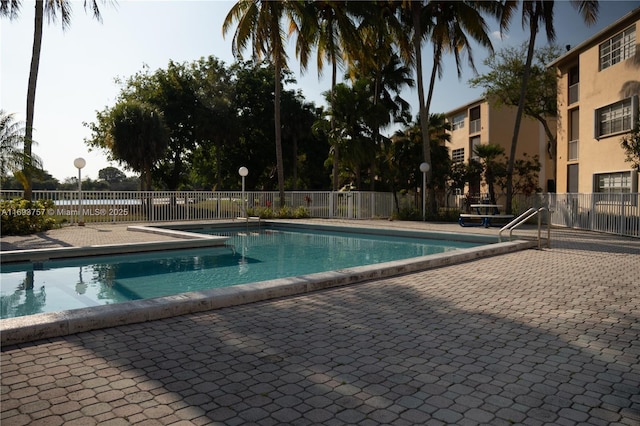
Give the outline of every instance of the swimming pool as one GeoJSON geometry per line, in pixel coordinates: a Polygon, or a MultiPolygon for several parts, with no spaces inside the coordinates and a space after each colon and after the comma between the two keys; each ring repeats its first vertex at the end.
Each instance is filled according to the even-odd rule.
{"type": "MultiPolygon", "coordinates": [[[[3,252],[0,261],[3,272],[22,273],[20,280],[7,290],[7,297],[18,299],[47,297],[54,290],[45,286],[44,295],[34,281],[39,269],[47,267],[49,258],[70,263],[72,281],[64,280],[67,299],[78,298],[88,301],[90,296],[86,281],[88,276],[79,268],[87,266],[86,259],[96,260],[98,255],[112,256],[117,253],[127,253],[127,260],[134,260],[135,252],[145,251],[166,257],[167,252],[159,251],[191,247],[227,250],[222,256],[234,253],[242,255],[242,246],[223,245],[229,238],[195,233],[217,231],[234,226],[244,234],[289,228],[300,231],[354,232],[364,237],[369,235],[400,236],[412,238],[471,242],[480,245],[429,255],[289,277],[181,293],[162,297],[156,297],[95,306],[93,301],[79,308],[0,319],[0,345],[9,345],[62,336],[99,329],[156,320],[301,294],[440,267],[447,266],[536,247],[534,240],[521,240],[498,242],[496,236],[467,233],[417,230],[395,224],[383,224],[360,226],[356,223],[320,224],[301,221],[269,221],[244,226],[238,223],[220,222],[171,224],[150,226],[130,225],[128,230],[171,235],[171,241],[82,247],[67,247],[52,249],[24,250],[3,252]],[[38,259],[29,272],[28,259],[38,259]],[[21,261],[23,269],[8,269],[18,267],[21,261]]],[[[249,251],[245,251],[245,261],[257,258],[249,251]]],[[[259,262],[248,262],[249,269],[253,269],[259,262]]],[[[239,274],[241,264],[234,265],[239,274]]],[[[3,278],[1,283],[4,289],[6,282],[3,278]]]]}
{"type": "Polygon", "coordinates": [[[283,278],[292,277],[424,256],[478,246],[478,242],[449,241],[401,236],[313,230],[299,230],[288,228],[251,227],[246,229],[238,228],[232,230],[218,229],[198,230],[205,233],[230,237],[225,246],[205,248],[45,261],[27,264],[3,265],[0,284],[0,319],[119,303],[283,278]]]}

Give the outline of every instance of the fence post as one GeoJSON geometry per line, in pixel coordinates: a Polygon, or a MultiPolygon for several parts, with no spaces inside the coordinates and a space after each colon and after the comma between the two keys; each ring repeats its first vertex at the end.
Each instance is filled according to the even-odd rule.
{"type": "Polygon", "coordinates": [[[329,204],[328,202],[329,208],[328,217],[331,218],[335,217],[334,216],[334,192],[332,191],[330,192],[329,193],[329,204]]]}

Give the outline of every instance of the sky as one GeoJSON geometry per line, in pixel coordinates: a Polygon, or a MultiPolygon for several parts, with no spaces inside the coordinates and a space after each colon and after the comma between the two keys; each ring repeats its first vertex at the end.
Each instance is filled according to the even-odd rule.
{"type": "MultiPolygon", "coordinates": [[[[61,181],[78,175],[73,161],[80,156],[87,161],[81,178],[97,179],[99,170],[109,166],[125,169],[116,162],[108,162],[105,153],[97,150],[89,151],[84,139],[90,137],[90,130],[82,124],[96,121],[96,111],[113,106],[120,89],[115,78],[125,79],[148,66],[151,71],[166,67],[170,60],[180,63],[189,62],[212,55],[228,64],[235,62],[231,50],[232,31],[223,37],[221,24],[234,2],[210,0],[191,1],[187,0],[121,0],[114,4],[101,4],[102,23],[84,11],[83,1],[72,1],[72,18],[70,27],[63,32],[60,23],[45,23],[36,95],[34,119],[34,153],[42,158],[45,170],[61,181]]],[[[22,122],[26,117],[26,97],[33,39],[34,0],[23,0],[19,18],[11,21],[6,18],[0,19],[0,108],[22,122]]],[[[594,26],[586,26],[568,1],[556,1],[555,12],[556,42],[559,46],[577,45],[640,5],[640,1],[601,1],[599,20],[594,26]]],[[[436,83],[431,112],[447,112],[481,97],[483,90],[470,88],[467,81],[475,75],[467,66],[459,80],[453,58],[445,58],[444,77],[436,83]]],[[[288,64],[298,83],[285,88],[301,90],[306,99],[320,105],[325,105],[323,94],[330,87],[330,69],[321,78],[313,66],[302,74],[292,49],[288,64]]],[[[507,34],[500,38],[496,21],[488,20],[495,50],[510,46],[518,46],[527,39],[522,27],[520,15],[516,15],[507,34]]],[[[475,46],[473,56],[479,74],[486,70],[482,63],[490,52],[475,46]]],[[[412,105],[412,115],[417,114],[417,89],[407,89],[403,95],[412,105]]],[[[428,82],[430,68],[429,46],[425,46],[425,81],[428,82]]],[[[546,38],[541,33],[536,46],[547,44],[546,38]]]]}

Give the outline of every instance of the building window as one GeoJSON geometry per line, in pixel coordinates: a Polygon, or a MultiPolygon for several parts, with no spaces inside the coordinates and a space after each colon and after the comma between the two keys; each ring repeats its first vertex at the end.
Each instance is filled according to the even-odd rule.
{"type": "Polygon", "coordinates": [[[465,152],[464,148],[458,148],[460,149],[456,149],[452,150],[452,162],[456,163],[460,162],[464,162],[464,152],[465,152]]]}
{"type": "Polygon", "coordinates": [[[634,96],[596,110],[595,113],[595,138],[598,139],[604,136],[631,131],[638,113],[638,97],[634,96]]]}
{"type": "Polygon", "coordinates": [[[466,118],[466,114],[463,113],[453,117],[452,122],[452,130],[456,130],[464,128],[464,123],[466,118]]]}
{"type": "Polygon", "coordinates": [[[481,123],[480,106],[472,107],[469,111],[469,115],[470,123],[469,125],[470,129],[470,133],[475,133],[480,132],[481,128],[481,123]]]}
{"type": "Polygon", "coordinates": [[[579,164],[569,164],[567,167],[567,193],[578,193],[579,189],[579,164]]]}
{"type": "Polygon", "coordinates": [[[480,145],[481,141],[480,136],[476,136],[471,138],[470,139],[470,152],[471,158],[477,161],[479,160],[479,158],[476,152],[475,147],[479,145],[480,145]]]}
{"type": "Polygon", "coordinates": [[[624,171],[626,172],[603,173],[595,175],[595,192],[602,193],[631,193],[634,187],[633,175],[631,171],[624,171]]]}
{"type": "Polygon", "coordinates": [[[609,67],[627,59],[635,55],[636,43],[636,37],[635,24],[601,44],[599,48],[600,50],[600,70],[603,70],[609,67]]]}
{"type": "Polygon", "coordinates": [[[577,161],[579,153],[579,109],[574,109],[569,111],[569,121],[570,119],[569,128],[568,158],[569,161],[577,161]]]}
{"type": "Polygon", "coordinates": [[[578,102],[579,98],[579,69],[576,65],[575,67],[570,68],[568,77],[569,79],[569,96],[568,94],[569,101],[569,105],[578,102]]]}

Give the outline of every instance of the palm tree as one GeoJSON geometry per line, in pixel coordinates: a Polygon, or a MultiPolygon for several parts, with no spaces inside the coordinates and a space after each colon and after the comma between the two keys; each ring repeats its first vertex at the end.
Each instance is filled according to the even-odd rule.
{"type": "MultiPolygon", "coordinates": [[[[555,41],[555,31],[553,23],[553,10],[555,2],[539,0],[527,1],[522,0],[522,18],[523,26],[528,23],[529,29],[529,39],[526,62],[524,67],[520,89],[520,96],[515,121],[507,168],[506,195],[506,213],[510,214],[512,210],[513,184],[513,175],[518,137],[526,100],[527,88],[530,76],[535,47],[536,37],[540,26],[544,25],[548,42],[555,41]]],[[[571,0],[572,6],[578,10],[586,24],[590,25],[596,22],[599,5],[598,0],[571,0]]]]}
{"type": "MultiPolygon", "coordinates": [[[[350,3],[343,1],[322,0],[311,2],[305,2],[306,12],[303,16],[300,28],[300,33],[296,45],[296,51],[299,57],[302,70],[306,69],[310,53],[314,46],[317,51],[317,65],[318,76],[321,77],[325,64],[325,60],[331,64],[331,87],[330,92],[332,99],[337,82],[337,68],[343,65],[345,59],[352,55],[348,52],[359,52],[361,43],[358,33],[350,12],[350,3]]],[[[338,191],[339,183],[338,173],[339,169],[339,144],[331,146],[333,157],[332,185],[334,191],[338,191]]],[[[335,120],[331,117],[331,129],[335,129],[335,120]]]]}
{"type": "Polygon", "coordinates": [[[237,22],[237,26],[232,41],[233,54],[237,57],[241,57],[241,53],[250,43],[252,47],[252,56],[255,61],[267,56],[274,65],[275,79],[274,111],[276,155],[279,194],[281,207],[285,205],[284,186],[284,178],[281,131],[281,109],[282,71],[287,68],[287,57],[284,46],[285,40],[285,33],[282,27],[282,18],[288,17],[290,24],[290,33],[295,26],[296,15],[300,13],[300,3],[292,0],[273,1],[263,0],[239,0],[231,9],[225,18],[223,25],[223,34],[227,33],[233,24],[237,22]]]}
{"type": "MultiPolygon", "coordinates": [[[[432,178],[428,181],[429,197],[435,197],[436,188],[445,189],[450,170],[450,159],[446,145],[450,140],[450,135],[451,125],[446,119],[445,115],[441,113],[430,113],[427,127],[429,132],[428,141],[433,162],[432,178]]],[[[422,125],[420,121],[420,116],[418,115],[413,123],[401,130],[396,132],[393,138],[396,143],[409,143],[413,149],[419,146],[419,152],[422,153],[423,140],[422,135],[422,125]]],[[[419,186],[417,167],[414,166],[420,163],[422,155],[412,157],[410,161],[406,161],[400,166],[411,170],[410,175],[414,178],[409,180],[411,180],[414,187],[419,186]],[[415,167],[409,167],[410,164],[415,167]]]]}
{"type": "MultiPolygon", "coordinates": [[[[24,140],[24,159],[23,172],[26,184],[24,198],[30,200],[32,196],[32,175],[33,167],[31,163],[32,159],[33,130],[36,89],[42,41],[44,16],[51,22],[56,22],[59,14],[63,30],[69,27],[71,19],[71,0],[35,0],[34,36],[27,95],[26,120],[24,140]]],[[[21,0],[1,0],[0,9],[0,16],[9,16],[14,19],[18,14],[21,6],[21,0]]],[[[84,0],[85,11],[90,6],[94,18],[101,21],[101,17],[97,0],[84,0]]]]}
{"type": "Polygon", "coordinates": [[[329,131],[329,136],[332,146],[339,147],[341,154],[341,169],[348,169],[348,178],[356,180],[356,187],[361,188],[361,170],[363,165],[370,163],[376,154],[370,147],[370,143],[373,133],[368,120],[374,113],[374,108],[371,97],[369,82],[363,79],[359,79],[354,82],[351,87],[343,83],[337,84],[333,91],[323,93],[329,106],[328,115],[335,120],[334,128],[329,131]]]}
{"type": "MultiPolygon", "coordinates": [[[[381,129],[387,127],[392,121],[406,123],[411,119],[409,112],[409,105],[399,94],[405,86],[413,87],[413,81],[410,77],[410,69],[403,65],[398,53],[398,46],[405,44],[404,28],[396,13],[398,7],[392,2],[379,2],[359,3],[362,9],[356,10],[362,47],[352,58],[349,64],[349,74],[352,80],[357,79],[365,79],[369,81],[373,110],[368,118],[369,126],[373,130],[372,139],[374,153],[382,147],[384,137],[381,134],[381,129]]],[[[374,156],[370,167],[371,177],[371,190],[374,190],[376,167],[374,156]]]]}
{"type": "MultiPolygon", "coordinates": [[[[479,44],[492,50],[487,26],[481,12],[486,12],[498,17],[500,13],[503,18],[501,22],[501,29],[510,15],[511,7],[503,7],[502,2],[462,1],[413,1],[407,0],[402,2],[403,17],[411,31],[412,53],[404,55],[413,59],[417,79],[420,121],[423,134],[427,134],[428,130],[427,126],[431,101],[435,84],[436,75],[442,76],[442,60],[444,53],[449,52],[453,53],[456,61],[458,76],[461,76],[460,52],[466,51],[469,65],[475,70],[471,49],[471,43],[467,34],[479,44]],[[422,74],[422,43],[426,38],[433,44],[433,54],[434,62],[431,74],[427,98],[425,101],[424,85],[422,74]]],[[[423,143],[423,161],[432,164],[431,152],[429,143],[423,143]]],[[[429,212],[435,216],[437,207],[434,190],[432,186],[430,197],[429,212]]],[[[431,180],[433,166],[427,173],[427,179],[431,180]]]]}
{"type": "Polygon", "coordinates": [[[479,144],[474,147],[474,153],[478,156],[479,160],[483,167],[483,173],[488,189],[490,201],[490,204],[496,204],[495,184],[497,179],[501,174],[500,170],[504,171],[504,167],[498,158],[504,155],[504,148],[499,145],[490,143],[488,144],[479,144]]]}
{"type": "MultiPolygon", "coordinates": [[[[24,135],[25,131],[23,123],[14,120],[14,114],[7,113],[3,110],[0,110],[0,178],[6,177],[9,172],[18,172],[25,162],[22,146],[24,142],[24,135]]],[[[34,167],[41,167],[41,160],[37,157],[32,155],[32,159],[29,163],[34,167]]],[[[24,177],[21,173],[17,173],[17,177],[19,181],[24,184],[24,177]]]]}

